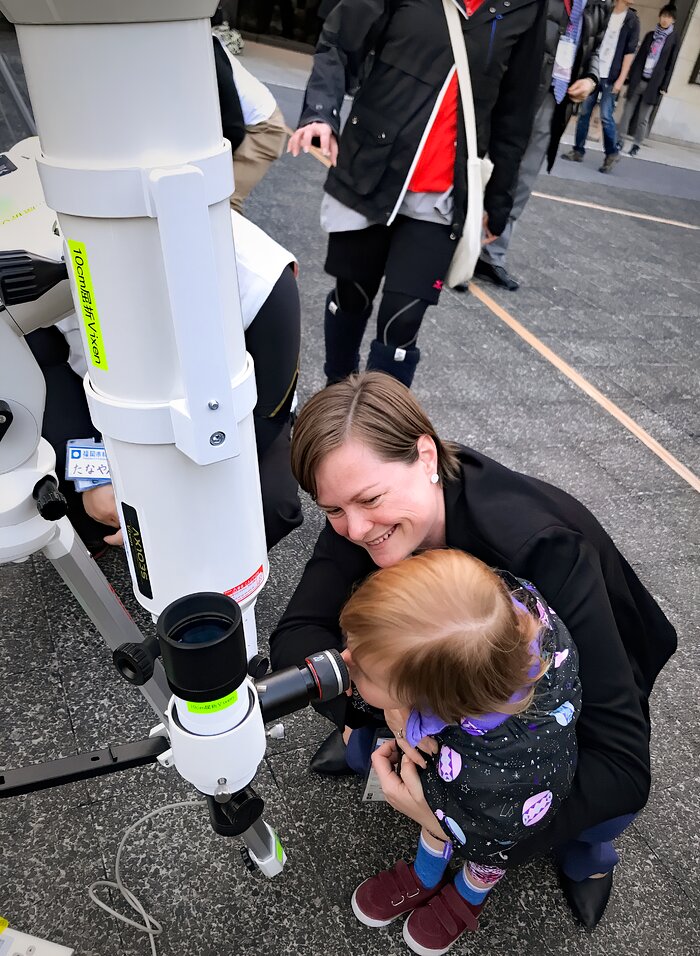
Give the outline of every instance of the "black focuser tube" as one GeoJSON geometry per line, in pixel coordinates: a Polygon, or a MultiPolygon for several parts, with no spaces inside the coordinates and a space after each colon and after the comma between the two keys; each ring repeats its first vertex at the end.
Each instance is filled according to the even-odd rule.
{"type": "Polygon", "coordinates": [[[256,683],[263,718],[266,723],[301,709],[314,700],[326,701],[338,697],[350,687],[350,680],[347,668],[339,652],[335,648],[310,655],[301,666],[295,666],[266,675],[256,683]]]}

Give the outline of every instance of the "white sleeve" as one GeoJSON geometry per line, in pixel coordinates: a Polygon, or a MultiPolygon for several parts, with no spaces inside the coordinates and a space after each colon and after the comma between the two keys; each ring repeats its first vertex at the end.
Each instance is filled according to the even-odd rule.
{"type": "Polygon", "coordinates": [[[295,256],[265,233],[262,229],[238,213],[232,210],[231,214],[236,256],[236,262],[244,328],[247,329],[277,282],[285,267],[296,261],[295,256]]]}

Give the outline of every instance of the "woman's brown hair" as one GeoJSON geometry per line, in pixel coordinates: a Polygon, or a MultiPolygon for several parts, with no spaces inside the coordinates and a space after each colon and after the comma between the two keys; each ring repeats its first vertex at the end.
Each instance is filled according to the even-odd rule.
{"type": "Polygon", "coordinates": [[[423,435],[428,435],[435,443],[438,455],[438,473],[442,481],[456,477],[459,470],[455,444],[440,441],[432,424],[408,388],[389,375],[377,371],[354,375],[315,394],[304,406],[295,424],[291,449],[292,470],[300,486],[315,499],[317,469],[324,458],[351,437],[369,446],[383,461],[401,461],[410,465],[418,459],[417,441],[423,435]]]}
{"type": "Polygon", "coordinates": [[[450,724],[493,712],[518,713],[528,709],[534,694],[534,685],[548,665],[539,666],[533,678],[529,672],[539,661],[531,646],[539,632],[539,622],[522,606],[516,605],[502,579],[478,559],[458,550],[437,550],[422,553],[374,573],[359,586],[342,610],[340,622],[355,664],[371,677],[376,664],[388,665],[388,691],[402,705],[433,713],[450,724]],[[523,690],[522,698],[510,703],[512,696],[523,690]]]}

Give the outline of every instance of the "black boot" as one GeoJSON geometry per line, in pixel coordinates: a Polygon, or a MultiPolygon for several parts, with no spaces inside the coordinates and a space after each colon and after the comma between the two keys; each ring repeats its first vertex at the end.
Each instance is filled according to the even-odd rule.
{"type": "Polygon", "coordinates": [[[613,882],[613,872],[611,871],[601,878],[590,878],[579,881],[574,881],[560,870],[559,875],[560,883],[566,899],[574,916],[588,929],[596,928],[604,913],[611,893],[613,882]]]}
{"type": "Polygon", "coordinates": [[[411,387],[416,368],[420,358],[420,350],[416,347],[411,347],[404,349],[386,345],[375,339],[371,344],[367,364],[367,370],[381,371],[391,375],[409,388],[411,387]]]}
{"type": "Polygon", "coordinates": [[[324,322],[325,352],[326,356],[324,367],[328,385],[342,380],[359,369],[360,356],[359,351],[366,325],[372,310],[371,305],[360,313],[349,313],[340,309],[335,301],[335,292],[333,291],[327,295],[324,322]]]}

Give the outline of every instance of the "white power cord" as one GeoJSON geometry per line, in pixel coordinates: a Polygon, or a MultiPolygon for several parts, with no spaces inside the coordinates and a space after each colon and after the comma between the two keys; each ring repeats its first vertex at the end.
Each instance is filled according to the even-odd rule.
{"type": "Polygon", "coordinates": [[[206,801],[184,801],[166,805],[149,812],[138,820],[126,830],[122,838],[116,855],[115,868],[115,881],[99,880],[93,882],[88,888],[90,899],[98,906],[117,919],[133,927],[137,930],[148,934],[151,948],[152,956],[158,956],[154,938],[162,934],[162,926],[155,918],[148,914],[139,900],[124,884],[121,878],[120,869],[121,856],[128,837],[137,827],[149,819],[166,811],[174,809],[206,806],[206,801]],[[96,893],[97,888],[117,889],[124,898],[126,902],[142,919],[144,923],[139,923],[117,911],[101,900],[96,893]]]}
{"type": "MultiPolygon", "coordinates": [[[[172,803],[159,807],[143,816],[126,830],[121,840],[117,851],[115,863],[115,880],[96,880],[88,888],[89,897],[95,904],[117,919],[148,935],[152,956],[158,956],[154,938],[162,934],[162,926],[155,918],[148,914],[138,898],[126,887],[121,878],[120,867],[122,853],[129,835],[140,825],[155,816],[173,809],[207,806],[206,801],[199,800],[172,803]],[[118,890],[128,905],[142,918],[143,922],[139,923],[112,908],[98,897],[96,891],[99,887],[118,890]]],[[[284,724],[278,723],[266,731],[266,735],[273,739],[283,739],[285,735],[284,724]]]]}

